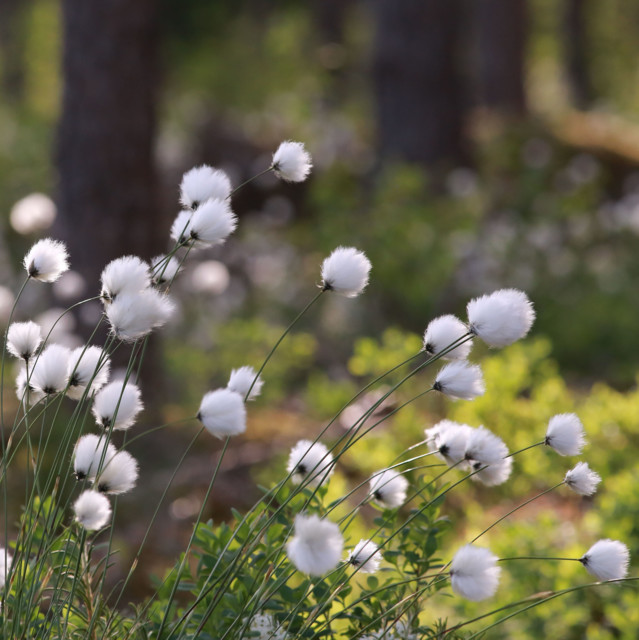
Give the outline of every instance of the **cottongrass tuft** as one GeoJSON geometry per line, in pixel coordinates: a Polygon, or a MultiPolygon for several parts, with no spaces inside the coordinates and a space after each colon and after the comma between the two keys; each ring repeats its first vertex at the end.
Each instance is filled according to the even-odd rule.
{"type": "Polygon", "coordinates": [[[10,325],[7,335],[7,348],[11,355],[19,359],[23,359],[26,363],[34,356],[37,349],[42,341],[42,335],[41,328],[37,323],[30,321],[25,322],[17,322],[10,325]]]}
{"type": "Polygon", "coordinates": [[[472,460],[480,463],[483,465],[488,465],[498,463],[508,455],[508,448],[502,439],[481,425],[478,429],[473,429],[468,438],[465,456],[468,460],[472,460]]]}
{"type": "Polygon", "coordinates": [[[190,238],[189,229],[192,216],[192,212],[184,210],[178,213],[170,229],[170,238],[180,245],[188,244],[190,238]]]}
{"type": "Polygon", "coordinates": [[[587,463],[583,462],[578,462],[575,467],[567,472],[564,479],[565,484],[571,489],[577,493],[586,496],[590,496],[595,494],[598,486],[601,481],[600,475],[591,469],[587,463]]]}
{"type": "Polygon", "coordinates": [[[92,490],[86,490],[76,500],[73,507],[76,521],[84,528],[89,531],[99,530],[107,524],[111,514],[111,506],[107,497],[99,492],[92,490]]]}
{"type": "Polygon", "coordinates": [[[210,199],[199,206],[190,219],[188,228],[186,232],[192,238],[194,247],[201,248],[218,245],[224,242],[227,238],[237,227],[237,219],[226,200],[210,199]]]}
{"type": "Polygon", "coordinates": [[[102,286],[100,296],[105,303],[114,301],[120,294],[125,293],[135,294],[147,288],[150,284],[151,280],[151,276],[148,264],[136,256],[131,255],[118,258],[110,262],[103,270],[101,276],[101,282],[102,286]]]}
{"type": "Polygon", "coordinates": [[[69,372],[68,365],[71,351],[66,347],[56,344],[51,344],[42,351],[34,362],[30,378],[30,384],[36,391],[40,391],[46,395],[55,394],[65,389],[67,385],[69,372]]]}
{"type": "Polygon", "coordinates": [[[595,543],[582,557],[580,561],[589,573],[602,581],[624,579],[627,575],[630,558],[630,554],[627,546],[623,543],[619,541],[608,539],[603,539],[595,543]]]}
{"type": "Polygon", "coordinates": [[[274,173],[278,178],[288,182],[300,182],[305,181],[312,168],[312,162],[310,154],[306,150],[303,143],[290,141],[283,141],[274,154],[271,165],[274,173]]]}
{"type": "Polygon", "coordinates": [[[231,183],[229,177],[224,171],[213,168],[207,165],[203,165],[192,169],[184,173],[180,186],[180,203],[185,207],[194,210],[201,204],[212,198],[215,198],[223,200],[228,198],[231,192],[231,183]]]}
{"type": "Polygon", "coordinates": [[[482,372],[479,366],[461,360],[459,361],[454,361],[444,366],[439,372],[433,385],[433,389],[442,393],[453,399],[460,399],[471,400],[484,394],[485,388],[482,372]]]}
{"type": "Polygon", "coordinates": [[[30,406],[35,404],[41,400],[45,395],[43,392],[34,388],[30,381],[31,375],[27,371],[26,367],[22,367],[19,372],[16,378],[16,396],[20,402],[27,402],[27,389],[29,397],[28,400],[30,406]]]}
{"type": "MultiPolygon", "coordinates": [[[[439,354],[446,350],[450,345],[456,342],[468,334],[468,327],[454,315],[445,315],[434,319],[428,325],[424,334],[423,343],[423,350],[430,356],[434,356],[439,354]]],[[[469,339],[450,350],[440,357],[450,360],[464,360],[468,358],[472,347],[472,341],[469,339]]]]}
{"type": "Polygon", "coordinates": [[[362,539],[350,552],[346,561],[363,573],[375,573],[379,568],[382,558],[379,548],[373,541],[362,539]]]}
{"type": "Polygon", "coordinates": [[[227,388],[222,388],[207,393],[203,396],[197,417],[211,434],[219,438],[242,434],[246,429],[246,410],[243,397],[239,394],[227,388]]]}
{"type": "Polygon", "coordinates": [[[324,290],[329,290],[349,298],[358,296],[368,284],[371,264],[364,253],[352,247],[338,247],[324,260],[321,269],[324,290]]]}
{"type": "Polygon", "coordinates": [[[237,393],[248,400],[253,400],[260,395],[263,384],[262,376],[257,376],[257,373],[253,367],[249,366],[245,366],[232,370],[228,381],[227,388],[237,393]]]}
{"type": "Polygon", "coordinates": [[[115,495],[127,492],[134,488],[139,475],[138,464],[134,457],[125,451],[119,451],[104,465],[95,482],[98,491],[115,495]]]}
{"type": "Polygon", "coordinates": [[[301,440],[294,445],[290,452],[287,464],[287,471],[296,485],[306,481],[308,486],[315,487],[324,482],[329,478],[333,470],[333,459],[326,446],[320,442],[313,442],[309,440],[301,440]]]}
{"type": "Polygon", "coordinates": [[[77,481],[85,479],[93,480],[99,472],[100,468],[104,468],[117,453],[116,449],[108,440],[105,436],[98,436],[94,434],[87,434],[79,438],[75,446],[74,453],[74,470],[77,481]]]}
{"type": "Polygon", "coordinates": [[[175,279],[181,268],[180,261],[174,256],[167,257],[166,255],[160,255],[152,259],[150,263],[151,267],[152,281],[156,286],[160,286],[171,283],[175,279]]]}
{"type": "Polygon", "coordinates": [[[408,481],[404,476],[393,470],[387,469],[376,473],[371,478],[369,482],[369,496],[384,507],[393,509],[399,507],[405,502],[408,486],[408,481]]]}
{"type": "Polygon", "coordinates": [[[472,481],[479,482],[487,486],[496,486],[502,484],[508,480],[512,472],[513,462],[513,457],[506,457],[497,462],[486,465],[476,461],[472,463],[471,468],[475,472],[471,477],[472,481]]]}
{"type": "Polygon", "coordinates": [[[0,589],[4,588],[6,581],[7,576],[10,567],[13,560],[13,557],[6,548],[0,548],[0,589]]]}
{"type": "Polygon", "coordinates": [[[535,312],[532,304],[525,293],[516,289],[502,289],[472,300],[467,304],[467,310],[470,330],[490,346],[495,347],[504,347],[524,337],[529,331],[535,319],[535,312]]]}
{"type": "Polygon", "coordinates": [[[256,640],[285,640],[288,636],[285,630],[279,625],[272,615],[268,614],[257,614],[251,619],[250,630],[256,640]]]}
{"type": "Polygon", "coordinates": [[[429,451],[434,452],[450,466],[459,466],[460,462],[465,459],[468,440],[474,429],[468,425],[460,424],[447,420],[442,420],[433,427],[429,429],[425,430],[429,451]]]}
{"type": "Polygon", "coordinates": [[[498,587],[501,569],[497,564],[498,558],[487,549],[468,544],[462,547],[457,551],[452,561],[450,572],[452,589],[457,594],[471,601],[480,601],[492,597],[495,593],[498,587]]]}
{"type": "Polygon", "coordinates": [[[124,430],[128,429],[134,424],[138,414],[144,409],[140,389],[133,383],[125,383],[121,379],[104,386],[95,396],[92,410],[98,424],[105,429],[124,430]]]}
{"type": "Polygon", "coordinates": [[[75,400],[80,400],[89,387],[88,395],[95,393],[108,382],[110,371],[110,360],[105,354],[102,348],[97,346],[83,346],[77,348],[70,353],[68,365],[68,375],[69,379],[67,392],[67,396],[75,400]]]}
{"type": "Polygon", "coordinates": [[[583,425],[577,415],[573,413],[564,413],[553,416],[549,421],[544,443],[552,448],[558,453],[563,456],[571,456],[578,455],[582,450],[586,443],[583,425]]]}
{"type": "Polygon", "coordinates": [[[314,576],[320,576],[335,568],[341,559],[343,548],[343,538],[338,525],[326,519],[322,519],[316,515],[296,515],[294,529],[294,535],[286,544],[287,554],[290,560],[299,571],[314,576]]]}
{"type": "Polygon", "coordinates": [[[35,243],[24,258],[23,263],[26,271],[29,277],[44,282],[54,282],[69,268],[68,255],[66,247],[63,243],[49,238],[45,238],[35,243]]]}

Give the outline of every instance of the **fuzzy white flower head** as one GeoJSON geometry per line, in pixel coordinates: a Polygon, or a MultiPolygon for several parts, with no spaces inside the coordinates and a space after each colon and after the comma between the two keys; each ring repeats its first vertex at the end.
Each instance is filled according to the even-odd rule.
{"type": "Polygon", "coordinates": [[[392,470],[387,469],[374,474],[369,482],[369,496],[385,507],[390,508],[395,508],[399,507],[405,502],[408,486],[408,482],[404,476],[392,470]]]}
{"type": "Polygon", "coordinates": [[[60,392],[67,386],[68,380],[68,364],[71,352],[68,348],[61,345],[51,344],[43,350],[35,360],[31,371],[30,380],[31,386],[36,390],[48,395],[60,392]]]}
{"type": "Polygon", "coordinates": [[[195,248],[201,248],[218,245],[224,242],[227,238],[237,227],[237,219],[226,200],[210,199],[200,205],[191,217],[188,229],[190,237],[195,248]]]}
{"type": "Polygon", "coordinates": [[[192,211],[184,211],[179,212],[174,221],[171,227],[170,236],[177,244],[186,244],[190,237],[190,227],[192,215],[192,211]]]}
{"type": "Polygon", "coordinates": [[[121,379],[104,386],[95,396],[92,410],[98,424],[105,429],[126,430],[132,426],[143,407],[140,390],[137,385],[130,383],[125,384],[121,379]]]}
{"type": "Polygon", "coordinates": [[[227,388],[237,393],[248,400],[252,400],[259,396],[263,385],[263,380],[251,366],[244,366],[237,369],[232,370],[228,381],[227,388]],[[248,399],[246,397],[248,393],[248,399]]]}
{"type": "Polygon", "coordinates": [[[207,393],[203,396],[197,417],[211,434],[219,438],[241,434],[246,430],[246,410],[243,397],[234,391],[226,388],[222,388],[207,393]]]}
{"type": "Polygon", "coordinates": [[[42,391],[35,389],[31,383],[30,378],[30,372],[28,373],[26,368],[22,366],[16,378],[16,396],[21,403],[27,401],[27,382],[29,376],[29,406],[34,405],[46,396],[42,391]]]}
{"type": "Polygon", "coordinates": [[[490,346],[495,347],[504,347],[524,337],[529,331],[535,319],[535,312],[532,304],[525,293],[516,289],[502,289],[472,300],[467,304],[467,310],[470,330],[490,346]]]}
{"type": "Polygon", "coordinates": [[[452,466],[460,466],[459,464],[465,457],[468,440],[474,429],[468,425],[460,424],[447,420],[442,421],[426,431],[428,442],[429,451],[436,451],[438,456],[442,458],[446,463],[452,466]]]}
{"type": "Polygon", "coordinates": [[[109,500],[105,495],[93,490],[85,490],[78,498],[74,504],[75,519],[81,526],[90,531],[101,529],[106,525],[111,515],[111,508],[109,500]]]}
{"type": "Polygon", "coordinates": [[[368,284],[371,264],[364,253],[352,247],[338,247],[324,260],[321,269],[321,273],[323,281],[323,289],[333,291],[346,297],[357,297],[368,284]]]}
{"type": "Polygon", "coordinates": [[[229,177],[224,171],[213,168],[207,165],[203,165],[191,169],[184,174],[180,186],[180,203],[186,208],[195,209],[203,203],[212,198],[223,200],[228,198],[231,192],[231,183],[229,177]]]}
{"type": "Polygon", "coordinates": [[[88,434],[80,437],[75,446],[74,453],[74,469],[75,475],[78,480],[82,480],[86,478],[93,480],[96,476],[100,468],[104,468],[117,453],[116,448],[110,443],[106,437],[102,437],[92,434],[88,434]]]}
{"type": "Polygon", "coordinates": [[[463,360],[454,361],[444,366],[439,372],[433,385],[434,389],[454,399],[462,399],[471,400],[484,394],[485,388],[482,372],[480,367],[463,360]]]}
{"type": "Polygon", "coordinates": [[[501,569],[497,564],[498,558],[485,548],[469,545],[465,545],[459,549],[452,560],[450,572],[452,589],[457,594],[471,601],[481,601],[494,595],[498,586],[501,569]]]}
{"type": "Polygon", "coordinates": [[[30,321],[25,322],[12,323],[8,329],[7,338],[7,349],[14,357],[28,361],[32,358],[36,351],[42,341],[41,328],[37,323],[30,321]]]}
{"type": "Polygon", "coordinates": [[[159,286],[170,283],[174,280],[180,270],[180,261],[174,256],[167,257],[166,255],[160,255],[151,260],[151,266],[152,280],[155,285],[159,286]]]}
{"type": "Polygon", "coordinates": [[[12,556],[6,548],[0,548],[0,589],[4,588],[6,581],[7,576],[10,567],[13,560],[12,556]]]}
{"type": "Polygon", "coordinates": [[[307,516],[298,514],[295,519],[294,536],[286,543],[287,555],[296,568],[303,573],[315,576],[321,576],[337,566],[341,558],[343,547],[343,538],[338,525],[326,519],[322,519],[316,515],[307,516]]]}
{"type": "Polygon", "coordinates": [[[299,484],[306,480],[306,486],[315,487],[324,482],[329,478],[333,470],[333,459],[326,446],[318,441],[314,443],[309,440],[300,440],[291,450],[289,456],[287,466],[287,470],[295,484],[299,484]]]}
{"type": "Polygon", "coordinates": [[[256,614],[251,620],[250,627],[250,631],[259,635],[254,637],[258,640],[284,640],[287,638],[287,634],[283,627],[279,626],[279,625],[272,615],[266,614],[256,614]]]}
{"type": "Polygon", "coordinates": [[[506,457],[497,462],[486,465],[474,460],[471,466],[472,470],[477,472],[470,477],[474,481],[479,482],[487,486],[496,486],[504,483],[510,476],[512,471],[513,461],[512,457],[506,457]]]}
{"type": "Polygon", "coordinates": [[[301,182],[305,180],[309,174],[312,168],[312,162],[310,154],[306,150],[303,143],[290,141],[286,141],[281,143],[273,156],[272,165],[272,169],[277,177],[288,182],[301,182]]]}
{"type": "Polygon", "coordinates": [[[578,462],[575,467],[567,472],[564,479],[565,484],[574,491],[579,494],[587,496],[594,495],[601,480],[601,476],[591,469],[587,463],[578,462]]]}
{"type": "MultiPolygon", "coordinates": [[[[468,334],[468,327],[454,315],[446,315],[433,319],[429,324],[424,334],[423,343],[423,349],[430,356],[434,356],[444,351],[453,344],[468,334]]],[[[472,347],[472,342],[469,338],[467,341],[462,343],[445,353],[442,358],[450,360],[463,360],[467,359],[472,347]]]]}
{"type": "Polygon", "coordinates": [[[358,568],[362,573],[374,573],[378,570],[382,558],[378,547],[373,541],[362,539],[353,549],[348,555],[347,562],[353,566],[358,568]]]}
{"type": "Polygon", "coordinates": [[[175,306],[169,297],[152,288],[135,293],[122,293],[118,295],[114,302],[107,307],[106,314],[111,326],[112,333],[124,341],[133,341],[146,335],[154,329],[163,325],[168,321],[175,311],[175,306]]]}
{"type": "Polygon", "coordinates": [[[553,416],[549,421],[546,434],[545,444],[549,446],[562,456],[571,456],[578,455],[582,450],[586,443],[583,426],[577,415],[573,413],[565,413],[553,416]]]}
{"type": "Polygon", "coordinates": [[[150,274],[149,265],[137,256],[130,255],[118,258],[110,262],[103,270],[101,276],[101,281],[102,287],[100,297],[106,302],[112,302],[122,293],[130,293],[135,294],[147,288],[150,284],[150,274]]]}
{"type": "Polygon", "coordinates": [[[36,279],[43,282],[53,282],[59,278],[69,267],[67,250],[63,243],[49,238],[45,238],[35,243],[25,257],[23,263],[29,277],[36,279]]]}
{"type": "Polygon", "coordinates": [[[67,396],[75,400],[80,400],[83,396],[89,386],[88,396],[94,394],[108,382],[110,371],[110,360],[104,353],[102,348],[95,346],[83,346],[71,351],[68,366],[69,386],[67,390],[67,396]]]}
{"type": "Polygon", "coordinates": [[[466,450],[466,459],[481,463],[483,465],[489,465],[501,462],[508,454],[508,448],[502,439],[481,425],[478,429],[473,429],[468,438],[466,450]]]}
{"type": "Polygon", "coordinates": [[[629,551],[626,545],[619,541],[615,541],[608,539],[603,539],[595,543],[580,560],[589,573],[601,581],[622,579],[627,576],[630,557],[629,551]]]}
{"type": "Polygon", "coordinates": [[[103,466],[94,484],[101,493],[107,493],[116,495],[127,492],[134,488],[138,477],[138,463],[127,451],[119,451],[103,466]]]}

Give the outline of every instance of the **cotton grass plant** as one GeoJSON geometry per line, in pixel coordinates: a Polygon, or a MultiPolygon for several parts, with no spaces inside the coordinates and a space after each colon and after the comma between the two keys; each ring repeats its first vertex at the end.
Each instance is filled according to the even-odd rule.
{"type": "MultiPolygon", "coordinates": [[[[34,321],[9,322],[3,356],[3,403],[12,383],[7,357],[17,360],[18,411],[11,421],[3,409],[2,462],[5,546],[0,550],[1,625],[4,638],[232,639],[247,638],[475,638],[470,626],[487,617],[494,620],[484,631],[549,599],[594,585],[586,583],[511,605],[505,617],[500,607],[471,620],[427,622],[421,611],[448,596],[483,602],[494,596],[510,561],[540,562],[575,561],[600,582],[628,584],[629,551],[622,541],[598,540],[580,557],[555,557],[542,548],[537,556],[497,557],[482,538],[521,507],[564,485],[578,495],[593,496],[602,478],[581,460],[550,488],[520,504],[446,558],[442,551],[442,537],[453,526],[443,514],[445,497],[473,481],[491,487],[506,483],[516,470],[516,458],[543,444],[561,456],[579,456],[586,441],[582,423],[574,413],[551,417],[544,438],[511,454],[507,434],[496,434],[486,427],[443,420],[425,428],[425,439],[336,498],[327,497],[334,473],[368,434],[408,405],[434,391],[458,403],[471,401],[486,392],[481,366],[469,360],[475,339],[499,349],[527,336],[535,320],[534,306],[522,290],[502,289],[469,301],[466,321],[448,314],[432,320],[425,329],[422,349],[366,384],[319,432],[294,444],[280,478],[247,513],[234,512],[232,523],[203,522],[205,506],[215,486],[230,440],[250,429],[251,405],[268,381],[268,363],[298,320],[329,294],[353,299],[366,291],[372,265],[361,249],[339,246],[319,266],[319,288],[293,320],[264,359],[230,371],[226,388],[202,389],[201,406],[191,408],[193,439],[179,459],[127,574],[108,591],[106,577],[115,554],[120,500],[135,505],[146,473],[126,447],[146,433],[136,433],[137,422],[144,409],[144,379],[137,379],[149,335],[172,321],[177,305],[171,294],[172,282],[188,269],[191,252],[223,243],[239,224],[232,208],[233,184],[222,170],[200,165],[185,174],[179,189],[181,209],[167,234],[173,240],[166,254],[147,263],[136,256],[123,256],[106,265],[94,290],[104,309],[100,322],[111,330],[104,345],[89,343],[73,351],[52,341],[34,321]],[[202,433],[222,440],[221,450],[184,552],[147,601],[129,606],[122,598],[172,481],[202,433]],[[7,479],[19,465],[25,478],[24,497],[9,495],[7,479]],[[116,351],[130,354],[123,377],[111,379],[111,360],[116,351]],[[379,413],[391,396],[399,398],[408,381],[416,382],[422,391],[379,413]],[[357,415],[350,411],[366,391],[379,389],[376,399],[357,415]],[[60,438],[52,440],[52,424],[70,408],[70,419],[60,438]],[[348,414],[352,419],[340,437],[329,437],[331,425],[348,414]],[[9,519],[8,500],[22,502],[23,513],[18,524],[9,519]],[[358,542],[354,529],[368,532],[358,542]],[[53,462],[44,466],[45,452],[53,462]]],[[[25,281],[16,299],[12,318],[25,288],[55,282],[70,265],[65,246],[53,239],[38,241],[24,258],[25,281]]],[[[289,182],[303,182],[312,168],[311,157],[300,142],[283,142],[266,170],[289,182]]]]}

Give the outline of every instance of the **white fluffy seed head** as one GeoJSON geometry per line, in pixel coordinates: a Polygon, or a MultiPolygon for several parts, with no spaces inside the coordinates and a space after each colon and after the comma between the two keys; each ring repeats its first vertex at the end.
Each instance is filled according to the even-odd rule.
{"type": "MultiPolygon", "coordinates": [[[[424,350],[428,355],[433,356],[440,354],[468,333],[468,327],[454,315],[445,315],[432,320],[429,324],[424,334],[423,345],[424,350]]],[[[472,347],[472,342],[469,338],[467,341],[460,344],[440,357],[450,360],[464,360],[468,358],[472,347]]]]}
{"type": "Polygon", "coordinates": [[[589,573],[602,581],[624,579],[627,575],[630,558],[630,554],[626,545],[621,542],[608,539],[603,539],[595,543],[580,560],[589,573]]]}
{"type": "Polygon", "coordinates": [[[184,174],[180,186],[180,203],[187,209],[195,209],[208,200],[214,198],[224,200],[228,198],[231,192],[231,183],[229,177],[224,171],[206,165],[192,168],[184,174]]]}
{"type": "Polygon", "coordinates": [[[574,491],[579,494],[587,496],[594,495],[601,480],[601,476],[591,469],[587,463],[583,462],[578,462],[575,467],[567,472],[564,479],[565,484],[574,491]]]}
{"type": "Polygon", "coordinates": [[[287,555],[296,568],[303,573],[315,576],[321,576],[337,566],[340,560],[343,549],[343,538],[338,525],[325,519],[321,519],[316,515],[307,516],[298,514],[295,519],[294,536],[286,543],[287,555]]]}
{"type": "Polygon", "coordinates": [[[74,504],[75,519],[81,526],[90,531],[101,529],[106,525],[111,515],[111,508],[109,500],[105,495],[93,490],[85,490],[78,498],[74,504]]]}
{"type": "Polygon", "coordinates": [[[37,323],[30,321],[24,322],[12,323],[8,329],[7,338],[7,349],[14,357],[28,361],[33,357],[42,340],[42,335],[41,328],[37,323]]]}
{"type": "Polygon", "coordinates": [[[119,451],[104,465],[95,482],[95,485],[100,492],[107,493],[115,495],[127,492],[134,488],[138,478],[138,463],[127,451],[119,451]]]}
{"type": "Polygon", "coordinates": [[[485,465],[479,462],[475,461],[471,464],[471,469],[477,472],[470,477],[473,481],[482,483],[487,486],[496,486],[504,483],[510,476],[512,471],[513,461],[512,457],[506,457],[497,462],[491,464],[485,465]]]}
{"type": "Polygon", "coordinates": [[[31,248],[25,257],[23,262],[26,272],[30,277],[43,282],[55,282],[69,267],[67,250],[63,243],[49,238],[45,238],[35,243],[31,248]]]}
{"type": "Polygon", "coordinates": [[[6,548],[0,548],[0,589],[4,588],[11,564],[13,560],[13,557],[6,548]]]}
{"type": "Polygon", "coordinates": [[[273,155],[272,166],[274,172],[277,177],[288,182],[300,182],[305,181],[312,168],[312,162],[310,154],[306,150],[303,143],[290,141],[283,141],[273,155]]]}
{"type": "Polygon", "coordinates": [[[114,301],[122,293],[130,293],[135,294],[147,288],[150,284],[150,274],[149,265],[137,256],[130,255],[118,258],[110,262],[103,270],[101,276],[101,297],[105,303],[114,301]]]}
{"type": "Polygon", "coordinates": [[[197,417],[211,434],[219,438],[241,434],[246,430],[246,410],[243,398],[240,394],[227,388],[223,388],[206,393],[202,399],[197,417]]]}
{"type": "Polygon", "coordinates": [[[305,486],[316,487],[327,480],[331,475],[333,471],[333,460],[332,456],[325,445],[320,442],[313,442],[309,440],[299,440],[291,450],[289,456],[287,464],[287,471],[291,476],[292,481],[297,485],[305,481],[305,486]]]}
{"type": "Polygon", "coordinates": [[[111,332],[123,341],[134,341],[148,334],[155,328],[162,326],[168,321],[175,311],[175,305],[169,297],[152,288],[135,293],[122,293],[106,308],[106,314],[111,326],[111,332]]]}
{"type": "Polygon", "coordinates": [[[427,443],[430,451],[436,451],[438,456],[451,466],[462,467],[466,465],[459,465],[465,458],[469,438],[474,429],[468,425],[455,423],[455,422],[444,420],[428,430],[433,437],[428,437],[429,433],[427,433],[428,441],[427,443]]]}
{"type": "Polygon", "coordinates": [[[471,601],[481,601],[493,596],[498,586],[501,569],[497,564],[498,558],[485,548],[469,545],[465,545],[458,550],[452,560],[450,572],[452,589],[457,594],[471,601]]]}
{"type": "Polygon", "coordinates": [[[357,297],[368,284],[371,264],[364,253],[352,247],[338,247],[324,260],[321,269],[324,290],[330,290],[346,297],[357,297]]]}
{"type": "Polygon", "coordinates": [[[481,368],[477,365],[471,364],[464,360],[458,360],[445,365],[439,372],[433,385],[434,389],[454,399],[461,399],[472,400],[477,397],[483,395],[485,391],[485,387],[481,368]]]}
{"type": "Polygon", "coordinates": [[[473,429],[468,438],[465,456],[468,460],[480,463],[482,465],[490,465],[500,463],[508,454],[508,448],[502,439],[481,425],[478,429],[473,429]]]}
{"type": "Polygon", "coordinates": [[[171,227],[170,236],[177,244],[189,244],[187,242],[190,238],[190,227],[192,215],[191,211],[182,210],[178,213],[171,227]]]}
{"type": "MultiPolygon", "coordinates": [[[[21,403],[27,403],[27,386],[28,374],[26,368],[22,366],[16,378],[16,396],[21,403]]],[[[45,394],[41,391],[34,388],[30,380],[29,381],[29,405],[31,406],[35,404],[45,397],[45,394]]]]}
{"type": "Polygon", "coordinates": [[[398,508],[405,502],[408,486],[408,482],[404,476],[392,470],[388,469],[376,473],[371,478],[369,482],[369,496],[375,500],[380,504],[387,508],[398,508]]]}
{"type": "Polygon", "coordinates": [[[237,219],[226,200],[216,199],[209,199],[198,207],[191,217],[189,227],[189,235],[193,242],[193,247],[200,248],[222,244],[237,227],[237,219]]]}
{"type": "Polygon", "coordinates": [[[227,388],[237,393],[248,400],[252,400],[260,395],[263,384],[262,376],[257,376],[257,372],[250,366],[244,366],[237,369],[233,369],[230,375],[227,388]]]}
{"type": "Polygon", "coordinates": [[[51,344],[42,351],[35,360],[31,370],[30,381],[31,386],[36,390],[48,395],[60,392],[67,386],[68,380],[68,365],[71,351],[66,347],[56,344],[51,344]]]}
{"type": "Polygon", "coordinates": [[[545,444],[549,446],[562,456],[571,456],[578,455],[582,450],[586,443],[583,426],[577,415],[573,413],[565,413],[553,416],[549,421],[546,434],[545,444]]]}
{"type": "Polygon", "coordinates": [[[159,286],[170,283],[173,281],[181,269],[179,260],[174,256],[168,257],[165,255],[161,255],[154,258],[150,261],[151,266],[152,282],[157,286],[159,286]]]}
{"type": "Polygon", "coordinates": [[[94,394],[108,382],[110,371],[110,359],[104,353],[102,348],[95,346],[84,346],[74,349],[70,354],[68,369],[69,385],[67,391],[67,396],[75,400],[80,400],[86,392],[88,396],[94,394]]]}
{"type": "Polygon", "coordinates": [[[143,410],[143,404],[140,389],[133,383],[124,383],[121,379],[104,386],[95,396],[92,410],[98,424],[105,429],[124,430],[128,429],[134,424],[138,414],[143,410]]]}
{"type": "Polygon", "coordinates": [[[82,480],[86,478],[93,480],[96,476],[100,468],[104,468],[117,452],[115,448],[108,440],[105,436],[99,436],[92,434],[83,435],[77,442],[74,451],[74,471],[77,479],[82,480]]]}
{"type": "Polygon", "coordinates": [[[382,558],[381,554],[377,545],[371,540],[362,539],[351,551],[348,556],[347,562],[358,569],[361,573],[375,573],[379,568],[382,558]]]}
{"type": "Polygon", "coordinates": [[[535,312],[532,304],[525,293],[516,289],[502,289],[472,300],[467,304],[467,310],[470,330],[490,346],[495,347],[504,347],[524,337],[529,331],[535,319],[535,312]]]}

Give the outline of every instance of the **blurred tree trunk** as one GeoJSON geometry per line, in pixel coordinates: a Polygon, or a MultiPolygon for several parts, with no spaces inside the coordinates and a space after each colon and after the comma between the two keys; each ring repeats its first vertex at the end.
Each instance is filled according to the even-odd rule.
{"type": "Polygon", "coordinates": [[[2,69],[0,83],[3,98],[8,102],[17,103],[22,102],[24,87],[24,60],[23,56],[24,36],[24,20],[29,4],[29,0],[0,0],[0,64],[2,69]]]}
{"type": "Polygon", "coordinates": [[[588,5],[587,0],[566,0],[564,14],[564,43],[568,83],[574,103],[578,108],[585,109],[593,102],[593,92],[588,63],[586,20],[588,5]]]}
{"type": "Polygon", "coordinates": [[[463,25],[461,0],[378,0],[373,4],[376,26],[372,72],[375,89],[380,152],[383,158],[391,158],[429,166],[464,162],[469,158],[463,132],[464,100],[463,85],[459,64],[463,25]]]}
{"type": "Polygon", "coordinates": [[[63,68],[64,89],[58,146],[60,233],[69,246],[72,264],[87,280],[90,290],[97,291],[99,275],[106,262],[130,252],[148,258],[164,246],[163,238],[167,236],[166,226],[158,217],[153,149],[156,122],[157,54],[157,0],[62,0],[64,35],[63,68]]]}
{"type": "Polygon", "coordinates": [[[527,12],[527,0],[473,0],[478,44],[479,74],[478,73],[480,103],[490,108],[511,114],[520,115],[526,112],[525,80],[525,50],[528,25],[527,12]]]}

